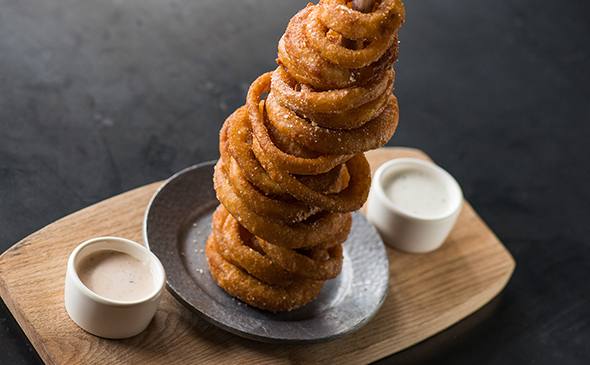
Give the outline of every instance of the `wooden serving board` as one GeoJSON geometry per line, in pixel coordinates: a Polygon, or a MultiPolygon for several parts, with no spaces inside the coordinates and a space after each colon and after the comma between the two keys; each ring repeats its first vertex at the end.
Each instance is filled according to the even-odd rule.
{"type": "MultiPolygon", "coordinates": [[[[155,318],[144,333],[128,340],[108,340],[95,337],[78,328],[68,317],[63,304],[63,288],[67,257],[77,244],[91,237],[113,235],[140,241],[145,207],[160,183],[158,182],[118,195],[61,219],[22,240],[0,256],[0,294],[43,360],[49,364],[208,364],[231,363],[251,364],[314,363],[366,363],[388,356],[436,334],[480,308],[501,291],[508,281],[515,266],[513,258],[494,234],[479,217],[469,204],[465,203],[457,224],[443,248],[428,254],[405,254],[388,248],[390,263],[390,292],[378,315],[359,331],[335,341],[311,345],[282,345],[258,343],[231,335],[203,321],[166,293],[155,318]]],[[[373,169],[387,160],[398,157],[429,158],[422,152],[414,149],[388,148],[367,153],[373,169]]]]}

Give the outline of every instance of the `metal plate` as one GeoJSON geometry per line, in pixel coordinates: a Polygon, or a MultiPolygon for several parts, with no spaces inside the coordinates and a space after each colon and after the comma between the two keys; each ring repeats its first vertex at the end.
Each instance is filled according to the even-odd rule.
{"type": "Polygon", "coordinates": [[[175,297],[208,321],[230,332],[246,338],[267,342],[315,342],[333,339],[351,332],[361,327],[375,314],[383,302],[387,293],[389,272],[387,255],[383,244],[375,229],[358,213],[354,213],[351,233],[344,245],[344,259],[342,272],[337,278],[327,281],[318,298],[302,308],[290,312],[274,314],[253,308],[230,296],[216,285],[209,273],[204,248],[205,243],[210,231],[211,215],[218,203],[214,192],[212,179],[214,162],[206,162],[186,169],[172,176],[156,193],[148,206],[145,217],[143,231],[145,243],[158,257],[166,270],[168,289],[175,297]]]}

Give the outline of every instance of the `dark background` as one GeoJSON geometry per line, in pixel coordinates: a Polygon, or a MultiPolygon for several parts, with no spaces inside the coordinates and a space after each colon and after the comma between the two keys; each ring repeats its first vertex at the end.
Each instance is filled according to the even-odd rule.
{"type": "MultiPolygon", "coordinates": [[[[382,362],[410,364],[440,361],[448,363],[578,364],[590,361],[590,139],[590,5],[589,1],[521,0],[517,1],[451,0],[407,0],[407,22],[401,32],[401,54],[395,87],[401,106],[400,129],[390,144],[420,147],[458,178],[468,199],[514,255],[518,267],[504,292],[492,303],[444,333],[382,362]]],[[[217,134],[224,117],[243,102],[248,85],[257,75],[274,67],[276,44],[289,19],[306,1],[264,0],[0,0],[0,251],[60,217],[108,197],[168,176],[183,167],[217,157],[217,134]]],[[[41,362],[3,304],[0,308],[0,364],[27,364],[41,362]]]]}

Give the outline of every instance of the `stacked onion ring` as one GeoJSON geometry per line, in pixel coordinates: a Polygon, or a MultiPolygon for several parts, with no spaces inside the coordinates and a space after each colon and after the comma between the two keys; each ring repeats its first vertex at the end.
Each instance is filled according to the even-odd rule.
{"type": "Polygon", "coordinates": [[[279,43],[278,69],[258,77],[250,87],[245,105],[228,117],[220,133],[220,159],[215,168],[214,183],[217,196],[221,204],[214,213],[212,232],[207,242],[206,253],[212,277],[226,292],[255,307],[271,311],[288,311],[305,305],[318,295],[324,282],[337,276],[342,268],[343,247],[351,226],[351,212],[360,208],[366,200],[370,184],[370,168],[362,152],[383,146],[393,135],[398,123],[398,103],[392,92],[394,72],[391,66],[397,57],[397,31],[404,19],[403,4],[398,0],[376,0],[372,10],[365,13],[352,9],[349,2],[342,0],[322,0],[319,4],[306,7],[293,17],[279,43]]]}

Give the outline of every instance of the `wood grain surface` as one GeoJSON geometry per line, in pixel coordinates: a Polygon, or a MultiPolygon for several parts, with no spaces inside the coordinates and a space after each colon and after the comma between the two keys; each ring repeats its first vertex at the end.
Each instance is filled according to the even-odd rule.
{"type": "MultiPolygon", "coordinates": [[[[176,301],[169,293],[165,294],[155,318],[144,333],[127,340],[108,340],[95,337],[78,328],[68,317],[63,304],[63,285],[68,254],[82,241],[96,236],[113,235],[140,241],[144,209],[160,182],[144,186],[101,202],[61,219],[24,239],[0,256],[0,294],[44,361],[49,364],[185,364],[190,363],[209,364],[230,363],[253,364],[325,363],[354,364],[371,362],[399,351],[441,331],[470,314],[492,299],[507,283],[515,266],[514,260],[498,239],[479,217],[469,204],[465,203],[457,224],[442,248],[429,254],[405,254],[388,248],[391,275],[389,295],[377,316],[358,332],[332,342],[310,345],[276,345],[259,343],[239,338],[206,323],[176,301]]],[[[403,148],[388,148],[367,153],[373,169],[385,161],[397,157],[429,158],[419,150],[403,148]]]]}

